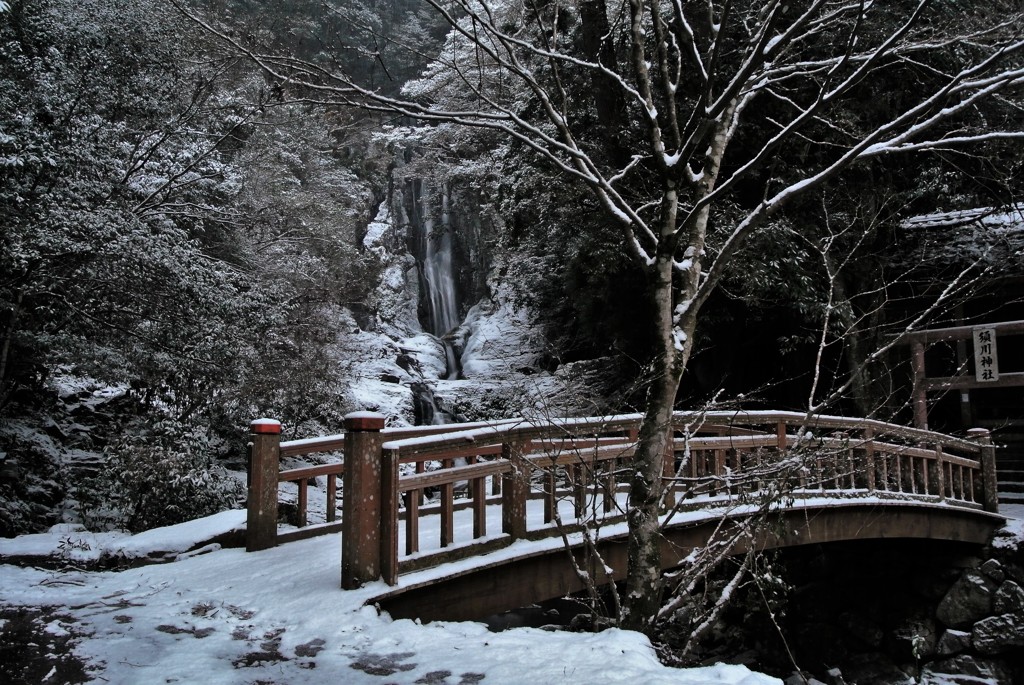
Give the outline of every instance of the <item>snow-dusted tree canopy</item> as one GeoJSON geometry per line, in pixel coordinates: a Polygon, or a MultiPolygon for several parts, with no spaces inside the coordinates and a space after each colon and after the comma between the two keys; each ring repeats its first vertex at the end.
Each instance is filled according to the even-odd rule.
{"type": "MultiPolygon", "coordinates": [[[[1020,9],[998,2],[962,6],[928,1],[885,3],[765,0],[751,3],[646,0],[531,3],[517,0],[425,0],[451,30],[423,76],[397,93],[369,86],[351,73],[239,37],[214,19],[195,19],[301,101],[338,104],[493,133],[502,141],[529,152],[564,179],[583,185],[619,235],[617,251],[643,280],[636,325],[648,332],[643,354],[645,419],[631,481],[630,570],[623,621],[633,627],[645,627],[660,603],[657,513],[661,507],[660,470],[669,439],[670,416],[697,346],[706,342],[698,330],[708,303],[731,281],[743,280],[750,265],[764,262],[748,251],[764,240],[798,245],[813,265],[817,308],[805,409],[812,415],[855,390],[864,400],[873,368],[899,338],[874,339],[870,353],[858,343],[879,307],[874,286],[863,304],[854,305],[844,277],[853,267],[852,253],[872,241],[880,219],[876,210],[838,222],[840,211],[853,209],[827,199],[858,173],[891,173],[903,163],[890,157],[964,149],[1002,163],[1003,178],[1012,178],[1013,161],[1007,152],[1024,140],[1019,102],[1024,44],[1020,9]],[[825,366],[837,347],[850,366],[844,373],[825,366]],[[810,204],[823,203],[823,212],[807,212],[810,204]],[[818,225],[793,227],[810,216],[818,225]]],[[[921,326],[974,278],[968,266],[932,300],[900,315],[894,333],[921,326]]],[[[1002,180],[996,193],[1015,192],[1002,180]]]]}

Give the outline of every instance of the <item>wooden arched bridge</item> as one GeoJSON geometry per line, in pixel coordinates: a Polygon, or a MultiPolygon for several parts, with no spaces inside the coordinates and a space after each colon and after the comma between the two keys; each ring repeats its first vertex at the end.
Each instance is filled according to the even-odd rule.
{"type": "MultiPolygon", "coordinates": [[[[389,587],[375,598],[394,615],[453,619],[476,618],[581,590],[580,570],[609,581],[622,578],[625,568],[625,509],[628,496],[628,466],[636,447],[641,415],[539,421],[516,419],[487,423],[388,428],[379,414],[361,412],[348,415],[343,435],[282,442],[280,423],[267,419],[252,422],[247,537],[249,552],[327,532],[342,532],[341,587],[351,589],[381,578],[389,587]],[[327,479],[326,521],[309,524],[306,513],[308,484],[317,477],[327,479]],[[298,483],[296,527],[280,527],[278,521],[278,489],[281,482],[298,483]],[[340,461],[280,471],[282,457],[344,455],[340,461]],[[340,522],[336,516],[339,475],[343,480],[340,522]]],[[[983,544],[1004,520],[997,512],[995,457],[988,431],[979,429],[962,438],[875,421],[784,412],[681,412],[674,415],[672,451],[664,456],[663,557],[672,565],[722,531],[741,528],[755,517],[770,518],[772,525],[748,526],[755,533],[729,539],[736,554],[752,545],[766,548],[870,538],[927,538],[983,544]]]]}

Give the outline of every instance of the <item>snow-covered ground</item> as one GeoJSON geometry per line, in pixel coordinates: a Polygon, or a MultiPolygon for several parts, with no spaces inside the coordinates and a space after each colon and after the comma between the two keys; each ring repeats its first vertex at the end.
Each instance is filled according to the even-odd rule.
{"type": "MultiPolygon", "coordinates": [[[[94,682],[115,683],[447,683],[521,683],[768,684],[780,681],[735,665],[681,670],[660,665],[648,640],[640,634],[618,630],[586,634],[519,628],[495,634],[478,622],[420,624],[409,620],[394,620],[363,603],[386,588],[377,583],[356,591],[339,590],[339,551],[336,537],[321,537],[255,553],[207,545],[201,554],[184,552],[175,562],[119,571],[50,570],[0,565],[0,606],[54,607],[40,617],[42,634],[55,640],[73,635],[74,654],[86,662],[94,682]]],[[[206,519],[130,537],[104,537],[60,529],[47,534],[0,541],[0,556],[64,550],[70,562],[93,547],[124,550],[127,556],[149,556],[157,550],[188,549],[237,526],[243,512],[228,512],[206,519]]],[[[62,682],[55,668],[42,683],[62,682]]]]}
{"type": "MultiPolygon", "coordinates": [[[[674,669],[660,665],[648,640],[640,634],[615,629],[592,635],[521,627],[496,634],[476,622],[422,624],[408,620],[394,620],[364,603],[388,589],[378,582],[355,591],[340,591],[338,536],[315,538],[252,554],[205,542],[236,530],[244,521],[244,511],[229,511],[204,519],[135,535],[93,534],[65,525],[43,534],[0,540],[0,558],[49,555],[67,562],[62,570],[0,565],[0,607],[47,607],[35,617],[42,641],[57,645],[69,639],[76,657],[85,662],[93,682],[118,683],[191,682],[214,683],[462,683],[641,683],[769,685],[780,681],[740,666],[723,665],[694,669],[674,669]],[[174,562],[118,571],[84,571],[74,565],[114,555],[124,558],[174,558],[174,562]]],[[[1024,538],[1024,505],[1003,505],[1015,538],[1024,538]]],[[[41,683],[65,682],[55,667],[41,683]]],[[[0,632],[9,619],[0,619],[0,632]]]]}

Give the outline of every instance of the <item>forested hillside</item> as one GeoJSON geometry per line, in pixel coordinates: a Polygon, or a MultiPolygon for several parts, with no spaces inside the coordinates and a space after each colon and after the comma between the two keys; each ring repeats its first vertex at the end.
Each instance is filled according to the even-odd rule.
{"type": "MultiPolygon", "coordinates": [[[[7,0],[0,12],[0,498],[4,535],[39,529],[65,518],[138,529],[210,512],[239,501],[238,479],[221,468],[240,465],[247,422],[262,415],[282,420],[290,437],[337,431],[346,411],[374,408],[401,422],[642,409],[658,376],[654,272],[637,260],[599,181],[561,163],[577,154],[564,142],[546,157],[528,137],[430,112],[511,112],[526,127],[555,140],[561,132],[538,93],[556,93],[559,116],[588,163],[611,179],[635,226],[659,221],[666,181],[686,166],[695,189],[714,173],[732,180],[705,218],[705,248],[688,254],[685,237],[662,251],[679,265],[728,253],[731,262],[702,303],[701,319],[677,344],[692,345],[676,403],[809,409],[826,401],[846,413],[890,417],[905,412],[905,360],[886,345],[906,327],[945,321],[994,274],[1021,269],[1020,244],[1003,235],[998,263],[985,246],[969,259],[922,263],[919,240],[899,227],[910,216],[983,206],[1002,212],[1022,197],[1020,27],[998,21],[1012,3],[935,3],[905,48],[862,74],[852,44],[844,61],[828,62],[858,14],[839,5],[809,26],[792,48],[763,36],[761,56],[777,50],[779,70],[765,69],[772,86],[754,101],[713,166],[708,130],[694,136],[677,168],[647,153],[651,119],[669,111],[656,93],[648,110],[624,96],[619,82],[640,70],[618,7],[606,2],[494,3],[490,37],[540,47],[506,62],[470,39],[474,3],[201,1],[182,7],[154,0],[7,0]],[[771,196],[821,167],[943,85],[961,68],[960,54],[928,42],[937,35],[983,62],[987,44],[1009,45],[1010,85],[943,122],[933,135],[976,142],[931,146],[929,154],[906,156],[884,148],[764,216],[734,249],[729,236],[771,196]],[[841,107],[815,117],[781,144],[774,142],[829,78],[853,70],[841,107]],[[964,284],[921,319],[918,297],[933,282],[964,284]],[[522,73],[539,75],[540,91],[522,73]]],[[[654,82],[673,82],[681,98],[701,98],[697,64],[672,59],[654,82]]],[[[882,41],[913,9],[909,2],[864,18],[865,41],[882,41]]],[[[746,39],[738,27],[716,59],[723,69],[740,69],[746,39]]],[[[709,28],[697,26],[693,46],[712,40],[709,28]]]]}

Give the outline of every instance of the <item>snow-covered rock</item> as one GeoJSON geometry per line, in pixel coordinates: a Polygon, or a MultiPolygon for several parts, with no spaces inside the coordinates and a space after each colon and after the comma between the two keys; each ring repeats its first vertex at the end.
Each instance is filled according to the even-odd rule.
{"type": "Polygon", "coordinates": [[[968,571],[962,575],[950,589],[940,603],[936,613],[937,617],[948,627],[961,628],[972,624],[990,613],[993,605],[993,596],[996,589],[995,583],[981,573],[974,571],[968,571]]]}
{"type": "Polygon", "coordinates": [[[1013,683],[1013,674],[1006,664],[998,661],[964,654],[952,658],[931,663],[923,669],[920,681],[921,685],[971,685],[1013,683]]]}
{"type": "Polygon", "coordinates": [[[989,616],[975,623],[972,630],[971,638],[973,647],[978,651],[987,655],[998,655],[1014,648],[1024,647],[1024,616],[1012,614],[1003,614],[996,616],[989,616]]]}
{"type": "Polygon", "coordinates": [[[939,640],[936,651],[939,656],[948,656],[958,654],[969,649],[971,645],[971,639],[970,632],[951,629],[945,630],[939,640]]]}
{"type": "Polygon", "coordinates": [[[62,564],[93,564],[114,561],[131,563],[175,561],[186,556],[212,551],[227,546],[240,546],[244,544],[245,510],[230,510],[180,524],[153,529],[134,535],[121,531],[93,532],[78,524],[57,524],[44,533],[24,535],[8,539],[0,538],[0,563],[31,563],[43,565],[62,564]]]}

